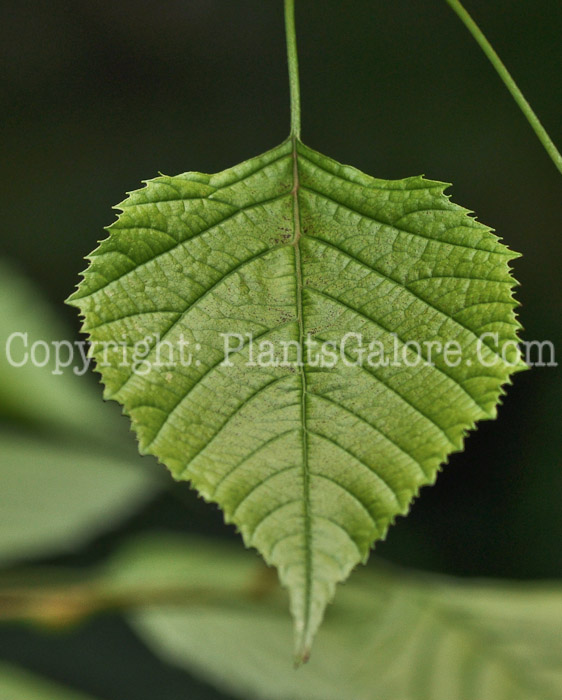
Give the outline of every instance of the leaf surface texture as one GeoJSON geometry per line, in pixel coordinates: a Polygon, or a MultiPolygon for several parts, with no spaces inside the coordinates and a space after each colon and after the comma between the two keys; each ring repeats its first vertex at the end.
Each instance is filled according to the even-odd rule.
{"type": "Polygon", "coordinates": [[[219,503],[227,521],[236,524],[248,546],[256,547],[290,590],[299,658],[305,658],[336,584],[346,579],[397,515],[406,513],[420,486],[434,482],[439,467],[450,452],[462,449],[464,436],[477,420],[494,417],[502,386],[514,370],[522,367],[515,343],[517,330],[508,261],[515,256],[490,231],[442,193],[447,185],[417,177],[394,181],[375,179],[314,152],[295,139],[219,174],[188,173],[151,180],[121,203],[119,219],[109,228],[110,235],[90,257],[90,266],[71,302],[80,308],[109,398],[117,399],[131,418],[143,452],[156,455],[178,479],[188,479],[205,499],[219,503]],[[317,349],[321,343],[333,343],[340,355],[333,367],[317,365],[319,354],[307,354],[307,343],[317,349]],[[363,347],[376,347],[388,363],[359,360],[359,337],[363,347]],[[454,367],[437,347],[457,342],[462,360],[454,367]],[[136,364],[129,350],[141,348],[136,364]]]}

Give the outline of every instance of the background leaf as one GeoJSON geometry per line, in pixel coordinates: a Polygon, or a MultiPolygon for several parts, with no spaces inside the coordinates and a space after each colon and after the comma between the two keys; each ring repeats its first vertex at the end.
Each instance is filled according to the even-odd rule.
{"type": "Polygon", "coordinates": [[[23,434],[10,434],[1,430],[0,474],[0,562],[4,564],[29,557],[65,552],[84,544],[101,532],[108,531],[115,523],[131,514],[157,491],[161,482],[137,460],[114,456],[77,445],[58,445],[49,440],[32,438],[23,434]]]}
{"type": "MultiPolygon", "coordinates": [[[[89,375],[79,377],[73,370],[83,371],[83,363],[76,345],[74,363],[67,369],[56,368],[53,343],[68,342],[72,335],[52,308],[42,297],[41,292],[7,260],[0,259],[0,418],[22,421],[26,423],[94,439],[99,442],[113,439],[114,448],[118,448],[118,442],[123,442],[117,411],[103,405],[89,375]],[[33,345],[37,343],[36,360],[41,366],[37,366],[31,361],[33,345]],[[18,332],[27,336],[26,340],[16,336],[10,343],[9,338],[18,332]],[[10,363],[10,358],[20,365],[16,366],[10,363]]],[[[65,349],[61,347],[60,356],[63,363],[68,357],[65,349]]]]}
{"type": "Polygon", "coordinates": [[[216,175],[196,173],[156,178],[119,205],[122,212],[101,246],[92,253],[83,281],[69,301],[80,309],[106,389],[105,396],[123,404],[138,435],[142,452],[156,455],[178,479],[190,480],[204,497],[221,505],[226,521],[236,523],[245,541],[278,568],[282,582],[290,589],[299,657],[305,658],[337,582],[344,580],[356,563],[366,560],[373,541],[383,538],[396,515],[405,514],[421,485],[432,483],[447,454],[462,449],[465,433],[479,419],[495,417],[498,399],[511,373],[524,367],[519,357],[509,261],[514,256],[490,231],[443,195],[446,185],[416,177],[393,181],[375,179],[314,152],[291,138],[273,150],[216,175]],[[339,351],[334,364],[324,355],[326,348],[339,351]],[[232,345],[226,334],[235,334],[236,353],[226,352],[232,345]],[[456,344],[457,357],[451,361],[447,344],[456,344]],[[363,347],[363,357],[349,340],[350,336],[363,347]]]}
{"type": "Polygon", "coordinates": [[[31,673],[1,662],[0,667],[0,695],[3,700],[94,700],[91,697],[71,690],[63,686],[39,677],[31,673]]]}
{"type": "Polygon", "coordinates": [[[117,555],[103,578],[104,590],[122,594],[134,591],[136,596],[159,590],[185,591],[185,602],[136,610],[129,616],[136,630],[162,658],[197,673],[242,698],[254,697],[266,700],[381,700],[496,700],[502,696],[514,700],[560,700],[562,696],[562,640],[559,633],[562,616],[562,592],[558,584],[491,583],[417,574],[379,564],[357,572],[339,593],[334,604],[329,608],[310,663],[296,671],[290,669],[287,651],[292,632],[284,613],[285,595],[250,554],[236,551],[233,545],[217,545],[205,539],[162,537],[136,541],[117,555]]]}
{"type": "Polygon", "coordinates": [[[109,529],[139,507],[160,489],[159,473],[141,460],[128,441],[123,419],[113,407],[102,404],[89,376],[77,376],[69,369],[53,374],[56,367],[52,360],[40,368],[29,362],[18,368],[7,361],[10,349],[16,362],[24,362],[24,342],[7,349],[6,342],[15,331],[27,334],[28,353],[36,341],[46,343],[52,353],[52,341],[68,340],[69,334],[36,289],[7,263],[0,260],[0,415],[4,420],[0,427],[0,563],[7,564],[24,558],[68,551],[109,529]]]}

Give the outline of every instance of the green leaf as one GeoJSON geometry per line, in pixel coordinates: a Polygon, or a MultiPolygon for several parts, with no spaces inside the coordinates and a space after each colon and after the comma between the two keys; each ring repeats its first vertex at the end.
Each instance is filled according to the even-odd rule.
{"type": "Polygon", "coordinates": [[[77,375],[85,370],[78,346],[74,346],[74,364],[66,368],[57,367],[55,356],[57,344],[62,343],[59,357],[63,365],[69,357],[66,344],[72,344],[71,335],[33,284],[5,260],[0,259],[0,418],[59,430],[63,434],[73,434],[98,441],[111,439],[115,442],[123,440],[123,434],[116,428],[115,414],[100,402],[90,378],[77,375]],[[31,362],[34,351],[37,363],[31,362]]]}
{"type": "Polygon", "coordinates": [[[559,631],[562,614],[562,589],[559,583],[550,584],[472,581],[415,573],[380,564],[358,571],[339,592],[334,604],[329,607],[310,662],[296,672],[288,665],[287,650],[292,633],[284,612],[285,594],[273,584],[270,590],[254,558],[227,545],[189,538],[163,536],[139,540],[117,555],[105,575],[105,591],[133,600],[159,590],[159,600],[165,600],[165,590],[173,591],[173,602],[136,609],[129,616],[134,628],[157,655],[242,698],[261,698],[265,700],[454,700],[562,700],[562,638],[559,631]],[[184,603],[179,602],[181,589],[185,590],[184,603]]]}
{"type": "Polygon", "coordinates": [[[514,256],[492,233],[443,195],[446,185],[416,177],[395,181],[377,180],[312,151],[294,138],[273,150],[216,175],[193,173],[153,179],[118,206],[123,213],[109,229],[110,235],[90,257],[90,265],[70,302],[80,308],[106,388],[105,395],[122,403],[138,435],[141,451],[156,455],[178,479],[189,479],[205,499],[219,503],[227,522],[235,522],[248,546],[256,547],[290,590],[299,658],[305,658],[337,582],[345,580],[356,563],[366,560],[373,541],[383,537],[395,516],[406,513],[420,486],[434,482],[439,466],[452,451],[462,449],[464,436],[477,420],[495,417],[501,387],[522,364],[515,344],[517,328],[508,263],[514,256]],[[345,345],[335,367],[316,367],[307,359],[306,340],[341,345],[349,333],[361,334],[364,347],[378,343],[388,365],[357,363],[352,341],[345,345]],[[265,366],[256,345],[269,340],[277,366],[265,366]],[[451,367],[451,357],[436,347],[456,341],[463,361],[451,367]],[[232,357],[225,349],[229,333],[243,334],[244,342],[232,357]],[[193,363],[180,362],[180,343],[193,352],[193,363]]]}
{"type": "Polygon", "coordinates": [[[115,523],[131,514],[151,497],[160,487],[155,474],[144,468],[140,459],[127,459],[117,456],[109,456],[86,445],[58,445],[48,440],[0,430],[0,563],[4,564],[35,556],[43,556],[70,550],[86,542],[98,533],[109,530],[115,523]]]}
{"type": "MultiPolygon", "coordinates": [[[[0,421],[0,504],[0,561],[2,565],[33,556],[44,556],[69,550],[111,527],[120,519],[130,514],[162,487],[158,474],[128,448],[126,432],[119,415],[101,402],[89,377],[74,374],[72,367],[62,370],[53,359],[56,343],[70,343],[68,331],[31,283],[6,262],[0,259],[0,421]],[[41,366],[34,365],[31,358],[36,342],[42,345],[36,356],[41,366]],[[9,338],[20,333],[15,342],[9,338]]],[[[76,358],[76,366],[82,372],[83,362],[76,358]]]]}
{"type": "Polygon", "coordinates": [[[59,684],[39,677],[25,670],[0,662],[0,697],[4,700],[88,700],[89,696],[79,693],[59,684]]]}

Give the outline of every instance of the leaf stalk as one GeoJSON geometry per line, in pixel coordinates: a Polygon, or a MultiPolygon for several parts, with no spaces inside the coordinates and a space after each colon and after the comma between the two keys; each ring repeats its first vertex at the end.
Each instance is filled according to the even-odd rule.
{"type": "Polygon", "coordinates": [[[531,126],[556,167],[562,175],[562,156],[511,75],[483,33],[459,0],[446,0],[448,4],[459,17],[483,51],[504,83],[531,126]]]}
{"type": "Polygon", "coordinates": [[[300,91],[298,61],[297,46],[295,23],[295,0],[284,0],[285,18],[285,29],[288,61],[291,113],[291,128],[290,137],[300,139],[301,123],[300,91]]]}

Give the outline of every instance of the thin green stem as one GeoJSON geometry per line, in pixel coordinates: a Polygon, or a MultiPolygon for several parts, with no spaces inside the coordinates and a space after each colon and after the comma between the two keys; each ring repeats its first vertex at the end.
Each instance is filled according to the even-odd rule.
{"type": "Polygon", "coordinates": [[[299,78],[297,46],[295,24],[295,0],[284,0],[285,10],[285,26],[288,62],[290,91],[291,113],[291,137],[300,139],[301,123],[300,91],[299,78]]]}
{"type": "Polygon", "coordinates": [[[512,77],[507,69],[495,51],[478,26],[463,6],[459,0],[445,0],[465,25],[490,61],[528,121],[558,170],[562,173],[562,156],[512,77]]]}

